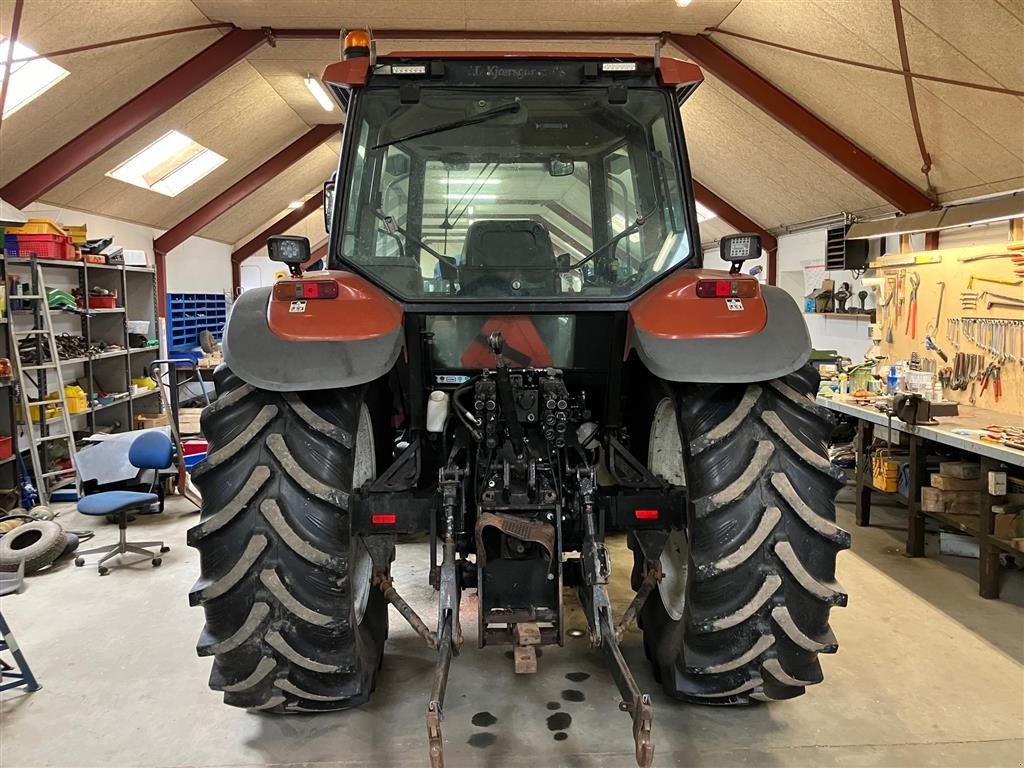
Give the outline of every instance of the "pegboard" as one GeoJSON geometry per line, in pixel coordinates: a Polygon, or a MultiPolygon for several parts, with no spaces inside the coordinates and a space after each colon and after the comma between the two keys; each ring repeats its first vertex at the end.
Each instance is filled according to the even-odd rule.
{"type": "MultiPolygon", "coordinates": [[[[1008,333],[1009,355],[1017,359],[1005,359],[1000,367],[1002,395],[997,402],[993,382],[981,393],[981,382],[975,382],[975,406],[1013,416],[1007,423],[1024,426],[1024,367],[1021,363],[1021,345],[1024,341],[1024,303],[1019,310],[1009,306],[989,305],[990,301],[1000,301],[993,294],[1024,300],[1024,263],[1014,262],[1012,256],[1024,257],[1024,242],[952,248],[899,255],[903,257],[939,257],[939,263],[879,267],[872,276],[881,280],[879,300],[884,302],[893,283],[886,278],[895,278],[902,284],[889,305],[878,312],[879,348],[887,361],[909,359],[914,351],[924,360],[934,360],[937,367],[953,366],[955,353],[960,352],[984,355],[985,365],[995,360],[992,353],[965,337],[961,329],[958,346],[948,336],[950,319],[969,317],[1014,322],[1008,333]],[[918,277],[916,332],[912,325],[910,295],[912,288],[912,274],[918,277]],[[950,360],[944,364],[937,353],[926,348],[925,339],[929,335],[950,360]],[[973,308],[961,301],[969,293],[979,294],[973,308]],[[1006,253],[1006,257],[969,260],[975,257],[1006,253]],[[1005,281],[1009,284],[979,280],[979,276],[1005,281]],[[941,294],[941,308],[937,328],[935,322],[941,294]],[[887,341],[890,328],[892,341],[887,341]]],[[[965,390],[944,389],[945,398],[970,406],[971,385],[965,390]]]]}

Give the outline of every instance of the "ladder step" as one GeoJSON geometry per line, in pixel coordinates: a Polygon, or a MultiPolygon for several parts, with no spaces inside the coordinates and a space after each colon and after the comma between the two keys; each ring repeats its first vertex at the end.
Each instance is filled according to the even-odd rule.
{"type": "Polygon", "coordinates": [[[43,473],[42,478],[60,477],[70,474],[75,474],[76,470],[73,468],[69,468],[65,469],[59,470],[43,473]]]}
{"type": "Polygon", "coordinates": [[[58,435],[48,435],[43,437],[39,437],[35,439],[35,443],[49,442],[59,440],[69,440],[74,438],[66,434],[60,434],[58,435]]]}
{"type": "Polygon", "coordinates": [[[41,406],[39,405],[66,407],[66,403],[62,400],[38,400],[34,401],[28,401],[28,406],[41,406]]]}
{"type": "Polygon", "coordinates": [[[50,332],[45,329],[41,329],[19,330],[15,329],[15,335],[45,335],[50,332]]]}
{"type": "Polygon", "coordinates": [[[18,295],[13,295],[9,297],[12,300],[40,300],[45,298],[39,295],[23,294],[18,295]]]}
{"type": "Polygon", "coordinates": [[[57,367],[53,362],[48,362],[48,363],[32,365],[23,365],[21,370],[40,370],[56,368],[57,367]]]}

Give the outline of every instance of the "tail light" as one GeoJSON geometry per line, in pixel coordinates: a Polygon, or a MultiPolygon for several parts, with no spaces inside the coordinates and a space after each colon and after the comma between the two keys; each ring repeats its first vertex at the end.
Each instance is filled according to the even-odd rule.
{"type": "Polygon", "coordinates": [[[698,279],[696,292],[698,297],[711,298],[751,298],[757,295],[758,281],[750,279],[698,279]]]}
{"type": "Polygon", "coordinates": [[[371,514],[371,523],[374,525],[394,525],[397,521],[397,516],[394,514],[371,514]]]}
{"type": "Polygon", "coordinates": [[[273,294],[275,299],[286,301],[324,299],[336,299],[339,295],[339,284],[334,280],[321,280],[285,281],[278,282],[274,285],[273,294]]]}
{"type": "Polygon", "coordinates": [[[655,509],[634,509],[634,516],[636,520],[657,520],[659,516],[659,510],[655,509]]]}

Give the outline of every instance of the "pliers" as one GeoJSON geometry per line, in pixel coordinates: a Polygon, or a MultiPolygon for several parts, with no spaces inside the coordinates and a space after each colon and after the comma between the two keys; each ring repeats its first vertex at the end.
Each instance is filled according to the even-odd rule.
{"type": "Polygon", "coordinates": [[[920,276],[915,272],[910,273],[910,292],[906,326],[904,332],[906,336],[909,332],[911,339],[916,339],[917,294],[920,283],[920,276]]]}

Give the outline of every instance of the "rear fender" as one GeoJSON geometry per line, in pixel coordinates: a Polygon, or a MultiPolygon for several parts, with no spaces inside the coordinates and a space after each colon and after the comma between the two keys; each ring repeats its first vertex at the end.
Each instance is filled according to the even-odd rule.
{"type": "Polygon", "coordinates": [[[791,373],[804,365],[810,356],[811,342],[800,309],[788,293],[774,286],[759,286],[755,297],[742,299],[703,298],[696,295],[697,281],[701,279],[729,279],[729,272],[715,270],[682,270],[655,286],[629,308],[632,329],[631,342],[643,364],[656,376],[669,381],[703,383],[742,383],[768,380],[791,373]]]}
{"type": "Polygon", "coordinates": [[[300,279],[304,282],[320,279],[336,281],[339,287],[337,299],[293,300],[291,286],[299,280],[290,278],[279,281],[274,288],[266,287],[245,291],[235,302],[224,334],[223,349],[225,361],[235,374],[253,386],[276,391],[296,391],[349,387],[371,382],[390,371],[403,348],[403,310],[393,299],[359,276],[344,271],[308,272],[300,279]]]}

